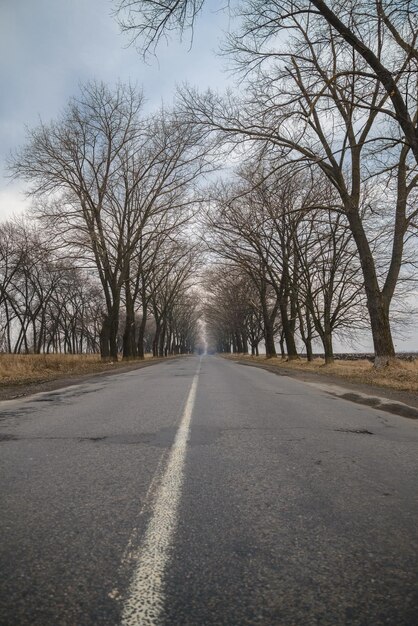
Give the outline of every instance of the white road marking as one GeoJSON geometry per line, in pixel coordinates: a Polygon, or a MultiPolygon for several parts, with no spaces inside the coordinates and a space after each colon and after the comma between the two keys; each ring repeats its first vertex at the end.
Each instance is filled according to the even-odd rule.
{"type": "Polygon", "coordinates": [[[166,468],[155,496],[155,500],[152,507],[152,515],[143,540],[137,552],[134,556],[135,564],[135,570],[127,596],[123,601],[122,626],[139,626],[158,625],[164,605],[164,574],[169,561],[173,535],[177,525],[179,505],[184,474],[184,467],[187,444],[201,365],[199,360],[199,365],[192,382],[183,413],[169,457],[166,468]]]}

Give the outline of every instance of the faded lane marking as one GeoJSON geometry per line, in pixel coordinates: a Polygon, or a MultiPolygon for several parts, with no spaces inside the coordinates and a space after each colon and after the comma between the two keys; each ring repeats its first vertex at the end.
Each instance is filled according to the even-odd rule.
{"type": "Polygon", "coordinates": [[[170,551],[173,535],[177,526],[178,512],[184,473],[183,473],[191,420],[195,399],[201,365],[200,359],[198,368],[192,382],[183,413],[169,457],[166,468],[155,496],[155,500],[152,507],[152,515],[143,540],[134,557],[135,565],[135,571],[126,597],[123,602],[122,619],[122,626],[158,625],[164,606],[164,575],[170,556],[170,551]]]}

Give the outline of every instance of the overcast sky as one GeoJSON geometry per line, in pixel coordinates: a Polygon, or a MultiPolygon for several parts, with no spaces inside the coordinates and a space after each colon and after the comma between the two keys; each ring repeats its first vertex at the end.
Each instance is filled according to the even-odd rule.
{"type": "Polygon", "coordinates": [[[25,126],[36,126],[40,116],[44,121],[56,118],[71,96],[77,95],[80,83],[93,79],[102,80],[108,83],[129,82],[142,86],[149,109],[158,108],[162,101],[171,102],[176,85],[185,81],[203,88],[210,87],[224,89],[228,78],[222,67],[222,62],[214,53],[222,34],[229,24],[227,12],[218,10],[226,3],[215,0],[206,3],[206,9],[197,24],[192,50],[190,50],[190,36],[182,45],[175,39],[168,45],[161,45],[158,51],[158,60],[152,58],[146,65],[136,50],[128,45],[128,37],[122,34],[111,13],[114,6],[110,0],[0,0],[0,84],[1,88],[0,117],[0,219],[21,212],[26,205],[22,186],[6,179],[5,161],[10,152],[24,142],[25,126]]]}

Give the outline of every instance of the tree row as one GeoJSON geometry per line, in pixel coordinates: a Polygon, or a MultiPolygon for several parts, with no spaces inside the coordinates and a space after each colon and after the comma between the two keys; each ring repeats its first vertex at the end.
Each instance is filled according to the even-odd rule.
{"type": "MultiPolygon", "coordinates": [[[[78,99],[72,99],[59,119],[28,131],[27,143],[12,158],[11,169],[13,174],[27,181],[34,206],[31,216],[47,236],[48,244],[57,256],[72,260],[83,274],[91,272],[96,293],[96,306],[100,311],[95,338],[99,345],[102,358],[116,360],[121,346],[124,358],[143,357],[147,324],[151,317],[154,329],[153,355],[193,350],[197,335],[197,300],[190,289],[190,279],[198,264],[196,247],[191,240],[189,225],[199,203],[196,187],[197,178],[209,168],[208,147],[201,142],[195,126],[178,119],[176,111],[161,110],[157,114],[145,115],[142,94],[129,86],[119,85],[114,89],[93,82],[84,86],[78,99]]],[[[32,347],[39,348],[32,329],[32,347]]],[[[14,294],[11,283],[7,292],[14,294]]]]}

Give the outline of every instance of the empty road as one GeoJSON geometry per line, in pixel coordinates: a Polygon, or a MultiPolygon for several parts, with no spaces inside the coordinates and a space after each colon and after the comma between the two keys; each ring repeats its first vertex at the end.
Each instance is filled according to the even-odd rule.
{"type": "Polygon", "coordinates": [[[418,422],[339,399],[316,386],[210,356],[177,359],[121,374],[93,378],[83,384],[0,404],[0,480],[1,486],[0,543],[0,626],[181,625],[277,625],[284,626],[371,625],[412,626],[418,622],[418,422]]]}

